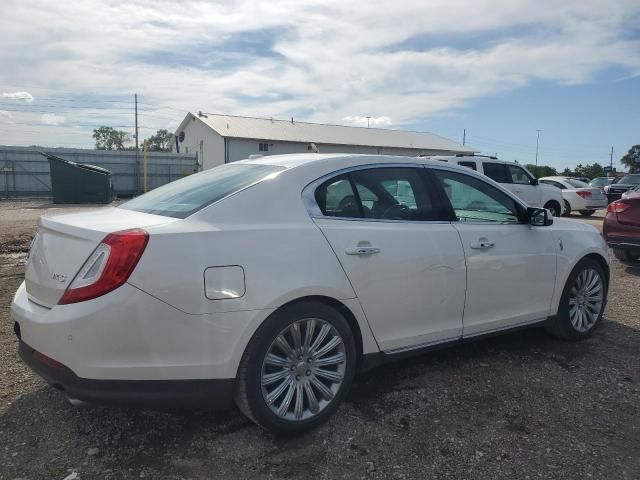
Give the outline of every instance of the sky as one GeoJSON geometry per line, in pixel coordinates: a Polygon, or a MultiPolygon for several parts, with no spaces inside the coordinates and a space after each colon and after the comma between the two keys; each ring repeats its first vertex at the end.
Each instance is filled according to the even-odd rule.
{"type": "Polygon", "coordinates": [[[640,143],[640,2],[636,0],[465,0],[287,0],[251,1],[79,0],[75,1],[1,0],[0,11],[0,144],[93,147],[92,130],[103,124],[134,133],[133,94],[138,93],[140,138],[146,138],[162,127],[174,131],[188,110],[350,125],[428,131],[462,142],[479,151],[522,163],[535,163],[537,137],[539,132],[538,163],[563,168],[592,162],[608,163],[612,146],[614,165],[632,145],[640,143]]]}

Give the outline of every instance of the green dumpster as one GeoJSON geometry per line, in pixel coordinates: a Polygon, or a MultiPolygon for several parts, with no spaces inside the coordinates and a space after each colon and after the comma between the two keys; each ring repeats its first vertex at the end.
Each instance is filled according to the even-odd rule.
{"type": "Polygon", "coordinates": [[[46,153],[41,153],[49,160],[53,202],[64,204],[109,203],[113,200],[113,190],[112,175],[110,171],[93,165],[81,164],[46,153]]]}

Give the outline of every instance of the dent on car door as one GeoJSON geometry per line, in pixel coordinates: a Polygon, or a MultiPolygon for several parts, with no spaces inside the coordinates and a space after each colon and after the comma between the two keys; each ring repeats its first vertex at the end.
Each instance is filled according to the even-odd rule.
{"type": "Polygon", "coordinates": [[[455,229],[448,221],[442,221],[425,181],[423,169],[418,167],[374,167],[355,171],[326,180],[315,190],[315,199],[322,214],[313,219],[330,243],[354,288],[378,343],[383,351],[391,352],[458,338],[462,332],[462,318],[466,277],[462,245],[455,229]]]}
{"type": "Polygon", "coordinates": [[[542,319],[550,314],[551,301],[555,286],[556,264],[556,253],[551,229],[531,226],[520,222],[520,211],[516,202],[503,192],[481,179],[457,172],[442,170],[433,170],[440,184],[457,220],[452,223],[459,233],[464,249],[467,268],[467,285],[465,311],[463,321],[463,337],[472,336],[542,319]]]}

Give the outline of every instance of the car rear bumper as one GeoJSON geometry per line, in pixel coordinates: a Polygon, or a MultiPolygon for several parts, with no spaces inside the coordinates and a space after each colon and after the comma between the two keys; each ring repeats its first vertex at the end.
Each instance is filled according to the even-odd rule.
{"type": "Polygon", "coordinates": [[[158,380],[96,380],[80,378],[69,368],[41,354],[20,339],[19,346],[19,355],[26,364],[52,386],[60,390],[72,400],[79,400],[84,402],[117,405],[127,405],[181,408],[205,407],[215,409],[226,409],[232,407],[235,384],[235,379],[158,380]]]}

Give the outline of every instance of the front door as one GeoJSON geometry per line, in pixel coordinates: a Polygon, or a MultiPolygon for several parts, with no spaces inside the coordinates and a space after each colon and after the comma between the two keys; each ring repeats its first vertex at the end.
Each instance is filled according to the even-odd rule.
{"type": "Polygon", "coordinates": [[[556,251],[551,229],[543,227],[534,227],[520,222],[520,213],[515,201],[502,191],[477,177],[440,169],[432,169],[439,180],[451,204],[456,220],[452,223],[459,233],[464,249],[467,268],[467,286],[464,319],[463,336],[468,337],[543,319],[551,313],[551,301],[555,287],[556,265],[556,251]]]}
{"type": "Polygon", "coordinates": [[[351,282],[381,349],[389,353],[460,338],[462,331],[462,317],[466,284],[464,254],[459,235],[450,222],[440,220],[424,176],[424,169],[419,167],[383,167],[377,166],[351,172],[328,180],[317,189],[315,197],[324,216],[313,219],[330,243],[351,282]]]}

